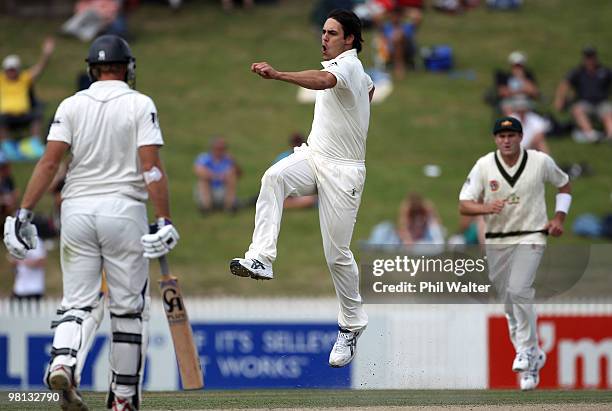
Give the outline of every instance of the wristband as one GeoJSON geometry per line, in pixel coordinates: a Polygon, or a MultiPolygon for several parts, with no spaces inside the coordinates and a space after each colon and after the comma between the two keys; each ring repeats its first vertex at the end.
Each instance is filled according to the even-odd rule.
{"type": "Polygon", "coordinates": [[[556,195],[556,199],[555,212],[562,212],[566,214],[568,214],[570,207],[572,199],[571,195],[567,193],[559,193],[556,195]]]}

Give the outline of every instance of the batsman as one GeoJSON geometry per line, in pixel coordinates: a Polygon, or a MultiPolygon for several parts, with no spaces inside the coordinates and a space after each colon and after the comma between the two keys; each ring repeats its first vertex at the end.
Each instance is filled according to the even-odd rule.
{"type": "Polygon", "coordinates": [[[255,227],[251,244],[244,258],[236,258],[230,262],[231,272],[237,276],[268,280],[273,278],[272,264],[276,257],[276,246],[279,233],[284,199],[289,196],[303,196],[318,193],[320,226],[325,256],[340,304],[338,337],[329,358],[329,363],[333,368],[348,365],[355,356],[357,340],[367,324],[367,316],[363,308],[359,288],[359,273],[357,264],[349,247],[365,182],[365,148],[370,116],[370,104],[374,91],[373,81],[365,72],[357,55],[362,47],[361,22],[355,14],[346,10],[336,9],[329,14],[322,30],[321,45],[323,69],[281,73],[265,62],[251,64],[251,70],[263,78],[284,81],[317,91],[312,127],[307,143],[294,149],[294,153],[274,165],[265,172],[256,206],[255,227]]]}
{"type": "Polygon", "coordinates": [[[497,290],[507,316],[510,338],[517,353],[511,367],[513,371],[520,373],[520,388],[525,391],[535,389],[539,383],[539,372],[546,362],[546,355],[539,345],[537,333],[536,314],[534,305],[535,289],[533,285],[538,267],[544,253],[548,235],[557,237],[563,234],[563,224],[571,204],[571,187],[568,175],[561,170],[550,156],[542,152],[522,149],[523,128],[520,121],[512,117],[503,117],[494,122],[493,133],[496,150],[485,155],[476,162],[460,192],[459,210],[464,215],[472,216],[483,215],[486,226],[485,240],[489,269],[489,278],[497,290]],[[545,194],[546,182],[554,185],[557,189],[554,217],[548,221],[545,194]]]}
{"type": "Polygon", "coordinates": [[[122,38],[112,35],[104,35],[92,42],[87,58],[88,72],[93,83],[90,87],[64,100],[57,109],[50,129],[44,154],[35,167],[16,217],[7,217],[4,228],[4,241],[10,253],[17,258],[24,258],[27,251],[36,247],[37,235],[35,227],[31,224],[34,208],[49,186],[65,154],[69,151],[72,156],[62,194],[60,250],[63,281],[63,296],[57,319],[52,325],[55,331],[45,382],[49,388],[62,391],[62,410],[88,410],[77,390],[86,357],[103,316],[104,304],[99,293],[104,269],[107,278],[112,335],[110,354],[110,385],[106,406],[115,410],[135,410],[139,408],[147,340],[147,323],[149,316],[149,258],[158,258],[169,252],[177,243],[179,236],[170,219],[167,178],[158,153],[163,141],[155,105],[151,98],[134,90],[135,74],[135,60],[127,43],[122,38]],[[149,234],[146,205],[150,197],[157,219],[156,232],[149,234]]]}

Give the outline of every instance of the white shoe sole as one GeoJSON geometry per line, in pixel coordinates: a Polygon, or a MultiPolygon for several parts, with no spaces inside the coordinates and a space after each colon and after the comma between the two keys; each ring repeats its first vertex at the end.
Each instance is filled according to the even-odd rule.
{"type": "Polygon", "coordinates": [[[62,392],[62,401],[60,406],[63,411],[87,411],[89,410],[87,406],[79,395],[77,395],[68,376],[64,372],[58,371],[49,375],[49,385],[52,390],[57,390],[62,392]]]}
{"type": "Polygon", "coordinates": [[[274,278],[272,277],[265,276],[252,271],[246,267],[242,265],[238,259],[235,259],[230,262],[230,270],[232,274],[241,277],[249,277],[253,279],[260,280],[270,280],[274,278]]]}

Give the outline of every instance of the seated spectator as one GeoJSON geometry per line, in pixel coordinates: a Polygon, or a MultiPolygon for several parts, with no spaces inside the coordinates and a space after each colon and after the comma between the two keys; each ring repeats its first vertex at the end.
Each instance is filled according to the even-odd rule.
{"type": "Polygon", "coordinates": [[[574,134],[574,138],[579,141],[592,142],[600,140],[600,133],[593,127],[590,116],[596,116],[602,121],[607,140],[612,142],[612,105],[609,100],[612,81],[612,70],[599,62],[597,51],[594,47],[587,47],[583,49],[583,59],[581,65],[571,70],[557,88],[554,104],[556,110],[562,111],[566,106],[570,89],[573,91],[574,97],[571,107],[571,113],[578,127],[574,134]]]}
{"type": "Polygon", "coordinates": [[[7,216],[15,215],[18,205],[18,200],[19,194],[14,181],[9,163],[7,160],[5,155],[0,150],[0,218],[3,222],[7,216]]]}
{"type": "Polygon", "coordinates": [[[31,300],[38,301],[44,296],[45,288],[45,269],[47,257],[47,252],[44,245],[44,242],[39,239],[35,248],[26,252],[26,256],[23,260],[19,260],[9,257],[10,263],[14,266],[15,274],[15,278],[13,288],[12,298],[19,300],[31,300]]]}
{"type": "Polygon", "coordinates": [[[84,42],[89,42],[99,35],[104,34],[115,34],[122,37],[127,37],[127,24],[124,16],[122,12],[122,0],[78,0],[75,5],[74,11],[74,15],[62,25],[62,32],[68,35],[72,35],[84,42]]]}
{"type": "Polygon", "coordinates": [[[388,20],[381,24],[379,47],[379,55],[386,64],[392,66],[395,77],[399,79],[404,78],[406,67],[414,69],[415,65],[416,46],[415,43],[415,32],[421,20],[421,15],[410,12],[401,7],[396,7],[388,13],[388,20]]]}
{"type": "Polygon", "coordinates": [[[224,138],[214,138],[210,146],[211,150],[207,153],[202,153],[196,158],[194,166],[194,172],[198,180],[195,192],[195,199],[198,206],[202,212],[208,212],[214,210],[222,209],[226,211],[235,211],[237,208],[236,187],[239,171],[234,160],[227,152],[228,148],[224,138]]]}
{"type": "Polygon", "coordinates": [[[445,246],[443,228],[434,206],[429,201],[422,198],[419,194],[410,193],[400,205],[399,215],[397,226],[388,221],[381,222],[374,227],[366,243],[370,247],[380,248],[393,250],[399,247],[407,249],[416,254],[429,255],[434,255],[443,251],[445,246]]]}
{"type": "Polygon", "coordinates": [[[535,100],[538,99],[540,94],[534,74],[525,65],[527,61],[526,55],[519,51],[514,51],[509,55],[508,60],[510,67],[510,71],[498,71],[496,74],[496,85],[497,99],[499,103],[499,109],[505,115],[510,115],[513,109],[512,104],[517,99],[526,99],[533,109],[535,100]]]}
{"type": "Polygon", "coordinates": [[[549,121],[543,117],[530,110],[529,102],[525,98],[520,99],[516,99],[512,105],[514,111],[509,115],[521,121],[523,128],[523,136],[521,142],[521,146],[526,149],[532,149],[550,154],[550,151],[546,141],[546,135],[550,129],[551,126],[549,121]]]}
{"type": "Polygon", "coordinates": [[[54,49],[55,43],[52,38],[46,38],[43,44],[41,56],[36,64],[28,69],[22,70],[20,58],[16,55],[10,55],[4,58],[2,65],[3,71],[0,75],[0,140],[4,153],[9,161],[17,161],[25,158],[36,159],[41,156],[44,151],[44,147],[40,140],[42,117],[42,111],[33,98],[33,85],[43,72],[54,49]],[[29,127],[31,137],[22,143],[22,153],[16,142],[11,140],[10,132],[24,127],[29,127]]]}
{"type": "MultiPolygon", "coordinates": [[[[284,209],[309,208],[316,206],[319,197],[316,195],[302,196],[291,196],[286,198],[284,202],[284,209]]],[[[290,135],[289,142],[290,149],[281,153],[275,158],[274,163],[275,163],[287,157],[293,153],[295,147],[299,147],[306,142],[302,134],[297,132],[290,135]]]]}
{"type": "Polygon", "coordinates": [[[416,193],[410,193],[400,206],[398,221],[398,233],[401,240],[404,245],[409,246],[416,244],[444,244],[444,238],[441,223],[436,210],[432,203],[416,193]]]}

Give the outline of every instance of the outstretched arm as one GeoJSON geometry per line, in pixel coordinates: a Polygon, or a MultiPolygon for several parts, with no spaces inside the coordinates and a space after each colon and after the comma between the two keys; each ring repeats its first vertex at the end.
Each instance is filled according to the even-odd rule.
{"type": "Polygon", "coordinates": [[[326,71],[310,70],[295,72],[281,72],[276,70],[266,62],[260,62],[251,64],[251,71],[259,75],[265,79],[271,79],[283,81],[298,85],[305,88],[316,90],[320,90],[332,88],[336,85],[337,81],[336,77],[332,74],[326,71]]]}
{"type": "Polygon", "coordinates": [[[55,40],[51,37],[47,37],[44,41],[42,49],[42,54],[38,61],[30,70],[31,75],[33,80],[35,80],[41,75],[47,64],[49,59],[55,48],[55,40]]]}

